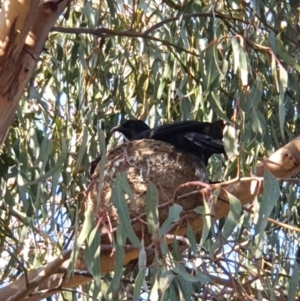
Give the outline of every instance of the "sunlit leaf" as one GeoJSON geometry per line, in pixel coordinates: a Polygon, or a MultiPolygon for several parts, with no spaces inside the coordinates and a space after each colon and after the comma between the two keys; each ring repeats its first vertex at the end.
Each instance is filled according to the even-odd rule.
{"type": "Polygon", "coordinates": [[[240,63],[239,67],[241,80],[243,86],[247,86],[248,84],[248,69],[247,58],[245,53],[241,48],[240,51],[240,63]]]}
{"type": "Polygon", "coordinates": [[[236,74],[239,67],[240,61],[240,54],[239,47],[240,47],[238,42],[236,38],[234,36],[232,39],[231,37],[232,51],[233,49],[234,63],[234,70],[233,68],[234,74],[236,74]]]}
{"type": "Polygon", "coordinates": [[[158,224],[158,193],[156,188],[154,184],[150,182],[148,186],[147,192],[145,200],[146,204],[147,224],[149,232],[150,232],[154,237],[156,232],[158,237],[159,222],[158,224]]]}

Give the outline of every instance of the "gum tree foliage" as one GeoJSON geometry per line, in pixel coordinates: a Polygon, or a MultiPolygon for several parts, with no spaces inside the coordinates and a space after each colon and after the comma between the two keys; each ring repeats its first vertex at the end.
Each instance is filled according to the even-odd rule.
{"type": "MultiPolygon", "coordinates": [[[[201,121],[210,121],[222,118],[231,124],[224,139],[230,160],[215,156],[210,160],[209,171],[213,180],[227,180],[236,177],[238,167],[241,175],[248,175],[252,165],[299,134],[299,71],[298,50],[300,46],[299,24],[300,8],[297,1],[178,1],[174,0],[154,1],[114,1],[72,2],[68,19],[62,16],[50,33],[33,78],[21,101],[0,157],[1,259],[1,284],[12,281],[26,269],[35,269],[65,248],[71,247],[83,224],[85,192],[89,181],[89,162],[100,153],[104,153],[104,142],[111,148],[123,139],[110,136],[109,130],[120,121],[130,118],[145,119],[152,126],[176,120],[194,119],[201,121]]],[[[238,200],[232,200],[233,206],[227,219],[216,221],[207,217],[201,242],[189,230],[187,235],[190,246],[189,252],[180,254],[176,240],[164,259],[150,267],[146,275],[149,293],[153,299],[158,289],[159,300],[188,300],[198,297],[202,300],[248,300],[251,296],[257,299],[264,297],[269,300],[292,300],[299,290],[298,247],[299,234],[275,223],[263,223],[258,211],[293,228],[299,225],[297,182],[278,183],[270,178],[263,196],[256,199],[250,210],[233,210],[239,206],[238,200]]],[[[101,286],[102,293],[98,298],[138,298],[141,283],[137,268],[124,276],[135,279],[137,285],[124,281],[117,287],[113,281],[114,273],[106,276],[101,286]],[[110,284],[115,297],[108,296],[105,292],[110,284]]],[[[85,287],[85,292],[93,296],[96,288],[85,287]]],[[[72,293],[65,294],[66,301],[72,299],[72,293]]],[[[121,266],[116,266],[117,271],[122,273],[121,266]]]]}

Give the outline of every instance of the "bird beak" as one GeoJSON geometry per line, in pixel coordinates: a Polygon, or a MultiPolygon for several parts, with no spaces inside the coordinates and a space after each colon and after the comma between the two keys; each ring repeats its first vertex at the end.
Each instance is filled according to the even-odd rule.
{"type": "Polygon", "coordinates": [[[125,128],[120,124],[116,126],[111,129],[110,132],[111,136],[114,132],[119,132],[123,134],[124,136],[124,138],[127,142],[128,140],[124,134],[124,132],[125,134],[128,130],[125,128]]]}
{"type": "Polygon", "coordinates": [[[122,131],[123,128],[121,124],[120,124],[116,126],[111,129],[110,132],[111,134],[117,131],[123,132],[122,131]]]}

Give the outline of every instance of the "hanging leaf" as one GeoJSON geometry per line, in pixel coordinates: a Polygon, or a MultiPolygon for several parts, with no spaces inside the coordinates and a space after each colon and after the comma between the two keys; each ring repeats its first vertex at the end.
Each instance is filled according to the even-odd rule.
{"type": "Polygon", "coordinates": [[[123,173],[119,174],[114,182],[112,189],[112,194],[111,199],[113,204],[117,209],[118,215],[120,219],[120,225],[121,223],[126,230],[126,232],[128,237],[131,242],[135,247],[140,248],[140,242],[133,229],[131,225],[131,221],[128,209],[124,195],[123,184],[122,186],[123,177],[123,173]]]}
{"type": "Polygon", "coordinates": [[[241,48],[239,49],[240,61],[239,69],[240,71],[240,75],[241,81],[243,86],[247,86],[248,84],[248,68],[247,57],[243,49],[241,48]]]}
{"type": "Polygon", "coordinates": [[[156,188],[154,184],[150,182],[148,185],[146,197],[145,199],[146,205],[147,222],[148,230],[154,236],[158,236],[159,223],[158,220],[158,193],[156,188]]]}
{"type": "Polygon", "coordinates": [[[163,237],[161,236],[168,233],[168,232],[171,228],[172,224],[178,220],[182,211],[182,207],[180,205],[176,204],[175,204],[171,207],[170,207],[168,216],[159,230],[159,237],[163,237]]]}
{"type": "Polygon", "coordinates": [[[233,71],[235,75],[236,74],[240,64],[240,53],[239,48],[240,46],[236,38],[234,37],[232,37],[231,40],[232,47],[234,60],[234,67],[233,71]]]}
{"type": "Polygon", "coordinates": [[[267,219],[270,215],[270,214],[278,200],[280,192],[278,182],[274,176],[266,169],[264,173],[264,189],[260,206],[259,214],[259,218],[256,225],[256,232],[262,234],[263,229],[264,230],[267,225],[267,219]]]}

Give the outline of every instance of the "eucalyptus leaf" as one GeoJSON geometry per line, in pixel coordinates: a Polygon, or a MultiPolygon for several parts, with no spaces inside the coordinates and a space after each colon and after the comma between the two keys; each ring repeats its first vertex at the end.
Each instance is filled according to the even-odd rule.
{"type": "Polygon", "coordinates": [[[180,205],[176,204],[175,204],[171,207],[170,207],[168,216],[159,230],[159,237],[162,237],[162,235],[167,234],[174,222],[175,222],[179,219],[182,208],[180,205]]]}
{"type": "Polygon", "coordinates": [[[115,292],[119,287],[123,272],[123,264],[125,255],[124,246],[126,242],[126,233],[123,225],[121,224],[120,223],[117,229],[116,239],[115,250],[115,264],[116,268],[114,271],[114,276],[111,285],[112,291],[115,292]]]}
{"type": "Polygon", "coordinates": [[[293,266],[293,273],[291,278],[290,278],[288,290],[288,299],[291,300],[295,300],[296,297],[299,291],[298,286],[299,288],[299,267],[298,262],[295,262],[293,266]]]}
{"type": "Polygon", "coordinates": [[[57,171],[62,168],[63,162],[64,162],[67,155],[67,145],[65,139],[62,138],[61,140],[61,144],[62,148],[60,157],[59,158],[51,170],[50,170],[45,174],[37,179],[33,181],[27,182],[29,183],[24,184],[24,186],[30,186],[44,181],[52,175],[57,171]]]}
{"type": "Polygon", "coordinates": [[[121,223],[125,229],[126,227],[126,232],[131,242],[135,247],[140,248],[141,245],[139,240],[134,231],[131,225],[129,212],[126,201],[124,196],[123,183],[123,179],[124,175],[122,174],[123,173],[119,174],[114,182],[112,189],[112,193],[111,198],[113,204],[117,209],[118,214],[120,219],[120,225],[121,223]]]}
{"type": "Polygon", "coordinates": [[[256,226],[257,232],[262,233],[262,232],[265,228],[267,224],[267,218],[270,216],[271,212],[276,204],[278,200],[280,192],[278,182],[274,176],[266,169],[264,173],[264,189],[261,202],[259,213],[259,219],[256,226]]]}
{"type": "Polygon", "coordinates": [[[158,236],[159,223],[158,218],[158,194],[157,190],[155,186],[151,181],[148,185],[147,192],[145,200],[146,204],[147,224],[149,232],[154,236],[158,236]]]}
{"type": "Polygon", "coordinates": [[[222,233],[223,238],[226,239],[232,234],[238,223],[242,212],[242,206],[240,201],[234,196],[229,193],[228,192],[229,206],[229,212],[224,225],[222,233]]]}
{"type": "Polygon", "coordinates": [[[93,227],[93,224],[94,214],[88,207],[85,213],[85,219],[83,224],[82,229],[79,236],[76,240],[74,246],[71,256],[72,260],[68,270],[68,277],[70,277],[71,272],[76,259],[77,259],[79,252],[85,240],[86,240],[90,233],[93,227]]]}
{"type": "Polygon", "coordinates": [[[134,292],[133,301],[135,301],[139,300],[141,292],[141,288],[143,285],[145,281],[145,279],[146,269],[142,269],[144,270],[141,270],[135,280],[134,292]]]}

